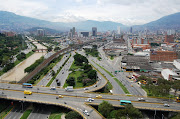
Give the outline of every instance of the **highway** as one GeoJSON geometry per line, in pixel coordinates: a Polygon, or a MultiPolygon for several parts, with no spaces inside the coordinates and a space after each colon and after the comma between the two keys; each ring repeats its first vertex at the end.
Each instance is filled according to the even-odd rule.
{"type": "Polygon", "coordinates": [[[28,117],[28,119],[48,119],[48,118],[50,114],[50,112],[46,105],[38,105],[34,106],[34,109],[33,110],[28,117]]]}
{"type": "Polygon", "coordinates": [[[128,90],[132,95],[145,96],[146,96],[146,92],[144,90],[134,83],[132,83],[125,77],[129,74],[126,72],[118,72],[117,75],[113,72],[118,71],[122,70],[121,69],[120,66],[122,58],[123,57],[117,57],[115,62],[112,63],[105,55],[104,51],[103,50],[101,46],[98,50],[100,52],[102,59],[101,61],[100,61],[96,59],[95,58],[95,62],[101,64],[99,65],[103,67],[110,72],[112,72],[112,73],[118,80],[122,82],[122,83],[128,90]]]}
{"type": "MultiPolygon", "coordinates": [[[[96,64],[98,62],[96,58],[89,56],[87,57],[89,62],[97,69],[103,74],[104,74],[104,75],[109,81],[113,86],[113,90],[112,88],[113,94],[125,94],[123,90],[122,89],[113,78],[114,77],[112,77],[105,71],[96,64]]],[[[85,53],[83,51],[79,51],[78,53],[84,55],[85,57],[85,53]]]]}
{"type": "Polygon", "coordinates": [[[28,105],[29,104],[24,104],[21,102],[20,101],[18,106],[17,103],[14,108],[12,110],[4,119],[20,119],[20,118],[23,114],[26,109],[27,109],[28,105]]]}
{"type": "MultiPolygon", "coordinates": [[[[51,79],[52,78],[51,71],[49,71],[46,76],[42,77],[44,78],[40,80],[42,81],[38,82],[38,84],[36,85],[41,86],[46,86],[51,79]]],[[[69,54],[65,54],[67,55],[64,55],[62,59],[54,66],[52,70],[54,70],[56,74],[57,71],[63,64],[69,56],[69,54]]]]}
{"type": "MultiPolygon", "coordinates": [[[[97,105],[100,103],[104,100],[108,101],[109,102],[115,106],[121,106],[118,104],[120,104],[119,100],[130,100],[135,107],[141,109],[159,110],[170,111],[180,111],[180,104],[175,102],[172,100],[169,102],[169,100],[167,99],[145,98],[146,101],[144,102],[139,102],[137,98],[139,97],[132,97],[120,95],[102,95],[102,99],[98,99],[94,96],[96,96],[100,94],[90,93],[75,93],[71,92],[71,93],[62,92],[58,92],[58,94],[54,93],[37,93],[35,92],[31,95],[26,95],[26,98],[24,98],[24,96],[23,91],[4,90],[4,95],[6,95],[8,99],[12,99],[21,100],[27,101],[48,103],[51,104],[56,103],[64,106],[64,102],[68,103],[65,105],[70,106],[78,110],[79,109],[83,110],[84,109],[91,111],[92,109],[86,105],[85,104],[85,100],[89,97],[91,97],[95,99],[92,103],[97,105]],[[60,94],[64,96],[64,98],[62,98],[56,99],[56,97],[60,94]],[[170,106],[171,107],[164,107],[163,104],[165,103],[169,103],[170,106]]],[[[99,119],[100,118],[98,113],[96,111],[92,111],[92,113],[88,118],[94,119],[97,118],[99,119]]],[[[83,114],[80,110],[79,112],[82,114],[83,114]]]]}
{"type": "MultiPolygon", "coordinates": [[[[57,80],[60,82],[61,86],[61,88],[62,88],[68,76],[70,71],[69,70],[74,60],[73,55],[74,57],[74,53],[72,51],[70,58],[69,59],[61,70],[58,74],[53,82],[52,81],[51,87],[57,87],[56,79],[57,80]]],[[[70,54],[66,55],[65,60],[64,59],[64,58],[63,57],[64,62],[63,60],[63,64],[67,58],[68,58],[70,54]]],[[[61,65],[62,67],[62,64],[61,65]]]]}

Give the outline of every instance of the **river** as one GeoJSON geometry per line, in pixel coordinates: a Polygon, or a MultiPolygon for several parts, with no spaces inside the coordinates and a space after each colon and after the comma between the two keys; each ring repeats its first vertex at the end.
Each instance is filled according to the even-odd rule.
{"type": "MultiPolygon", "coordinates": [[[[27,73],[24,73],[24,69],[31,65],[32,64],[38,59],[42,56],[43,56],[47,53],[45,52],[42,53],[42,52],[37,53],[39,52],[35,52],[34,54],[29,57],[25,60],[23,61],[12,69],[6,73],[1,76],[0,78],[2,82],[7,82],[16,81],[16,82],[20,81],[23,77],[27,75],[27,73]]],[[[37,49],[47,49],[46,47],[36,42],[33,43],[37,46],[37,49]]]]}

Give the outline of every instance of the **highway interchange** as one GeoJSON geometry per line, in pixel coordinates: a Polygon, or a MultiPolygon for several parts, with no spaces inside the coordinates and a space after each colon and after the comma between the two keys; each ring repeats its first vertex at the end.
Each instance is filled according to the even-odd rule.
{"type": "MultiPolygon", "coordinates": [[[[76,89],[72,92],[66,92],[62,87],[55,90],[50,90],[50,87],[38,87],[41,86],[45,86],[52,77],[50,72],[37,84],[40,86],[35,86],[31,89],[34,93],[31,95],[27,95],[25,99],[23,91],[25,90],[21,85],[15,84],[0,84],[1,86],[1,91],[4,93],[2,97],[3,98],[31,102],[36,102],[46,104],[52,104],[64,106],[68,108],[73,109],[77,111],[86,118],[93,119],[98,119],[102,118],[100,114],[97,112],[87,105],[85,101],[88,97],[94,98],[95,100],[91,103],[97,105],[103,101],[103,100],[107,100],[108,101],[115,106],[120,106],[120,104],[119,100],[130,100],[134,106],[140,109],[158,110],[171,111],[180,111],[180,105],[175,102],[173,101],[175,100],[151,98],[145,97],[146,101],[147,102],[139,102],[138,100],[138,96],[142,96],[141,97],[146,95],[142,89],[135,84],[133,84],[128,80],[127,80],[125,76],[127,76],[122,72],[118,73],[115,77],[117,77],[126,87],[133,96],[126,96],[124,92],[121,88],[116,82],[113,78],[114,78],[97,65],[98,64],[114,74],[114,71],[119,69],[117,64],[121,63],[120,62],[120,59],[116,59],[118,60],[113,65],[109,63],[109,62],[105,57],[103,53],[101,48],[100,47],[99,51],[102,57],[102,60],[100,61],[93,57],[89,56],[88,57],[89,62],[91,63],[93,67],[99,71],[98,74],[98,79],[99,79],[95,85],[88,87],[88,91],[83,89],[84,88],[76,89]],[[95,97],[99,94],[91,92],[99,89],[105,86],[107,82],[108,79],[112,84],[113,86],[113,95],[103,94],[99,95],[102,95],[102,99],[98,99],[95,97]],[[85,115],[82,111],[82,110],[87,109],[90,113],[91,111],[90,116],[85,115]],[[164,107],[163,104],[165,103],[169,103],[171,107],[164,107]],[[63,98],[55,99],[58,95],[62,95],[65,97],[63,98]],[[97,85],[97,87],[94,86],[97,85]],[[66,102],[66,104],[63,103],[66,102]]],[[[70,58],[59,73],[56,78],[61,81],[61,86],[63,86],[67,77],[68,77],[69,71],[68,71],[74,59],[73,58],[74,52],[72,52],[70,58]]],[[[62,60],[58,63],[56,65],[53,69],[56,72],[69,56],[69,54],[67,54],[63,56],[62,60]]],[[[22,114],[23,113],[18,110],[20,109],[13,109],[16,110],[18,119],[22,114]]],[[[13,112],[12,112],[8,115],[7,115],[5,119],[10,119],[11,116],[13,112]]],[[[56,86],[56,84],[55,79],[51,86],[56,86]]],[[[28,119],[32,119],[34,115],[33,116],[33,112],[29,117],[28,119]]],[[[81,51],[76,51],[82,55],[86,55],[81,51]]],[[[39,111],[35,110],[34,109],[34,113],[39,111]]],[[[48,116],[48,114],[46,115],[42,115],[44,116],[48,116]]],[[[42,119],[42,116],[38,117],[42,119]]]]}

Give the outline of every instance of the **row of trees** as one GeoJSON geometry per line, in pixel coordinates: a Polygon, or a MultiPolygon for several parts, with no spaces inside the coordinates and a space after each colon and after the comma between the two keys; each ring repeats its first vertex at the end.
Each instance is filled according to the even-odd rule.
{"type": "Polygon", "coordinates": [[[143,117],[142,113],[131,104],[126,105],[124,109],[115,110],[113,106],[113,105],[106,101],[104,101],[98,106],[98,110],[103,116],[107,118],[122,119],[130,118],[131,119],[136,119],[141,118],[143,117]]]}
{"type": "Polygon", "coordinates": [[[157,97],[161,96],[165,97],[169,95],[169,92],[172,87],[175,91],[174,95],[176,95],[176,93],[179,89],[180,91],[180,80],[171,81],[167,81],[167,80],[161,78],[157,79],[157,83],[155,84],[153,83],[153,79],[149,78],[145,76],[141,76],[137,79],[139,80],[137,81],[146,80],[147,84],[144,85],[144,89],[145,87],[148,91],[148,95],[151,96],[157,96],[157,97]]]}
{"type": "Polygon", "coordinates": [[[18,51],[20,51],[27,48],[26,42],[25,44],[24,42],[25,38],[24,40],[21,35],[17,35],[12,37],[7,37],[3,34],[0,34],[0,67],[4,68],[3,69],[3,72],[6,72],[15,66],[14,63],[14,56],[20,52],[18,51]],[[21,44],[23,43],[24,45],[21,44]]]}
{"type": "Polygon", "coordinates": [[[44,57],[41,57],[41,58],[37,60],[31,65],[25,69],[24,68],[24,72],[27,72],[28,73],[32,71],[40,64],[44,61],[44,57]]]}

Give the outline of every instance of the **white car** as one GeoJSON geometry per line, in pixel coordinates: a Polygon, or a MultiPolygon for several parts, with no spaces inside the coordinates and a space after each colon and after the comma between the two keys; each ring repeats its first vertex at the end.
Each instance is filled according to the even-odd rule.
{"type": "Polygon", "coordinates": [[[84,110],[83,113],[88,116],[89,116],[89,114],[87,110],[84,110]]]}
{"type": "Polygon", "coordinates": [[[170,105],[166,103],[165,102],[164,107],[170,107],[170,105]]]}
{"type": "Polygon", "coordinates": [[[145,101],[145,99],[143,98],[138,98],[138,101],[145,101]]]}
{"type": "Polygon", "coordinates": [[[87,102],[91,102],[95,100],[91,98],[87,98],[89,99],[85,100],[87,102]]]}
{"type": "Polygon", "coordinates": [[[87,86],[85,89],[84,87],[84,90],[88,90],[87,86]]]}

